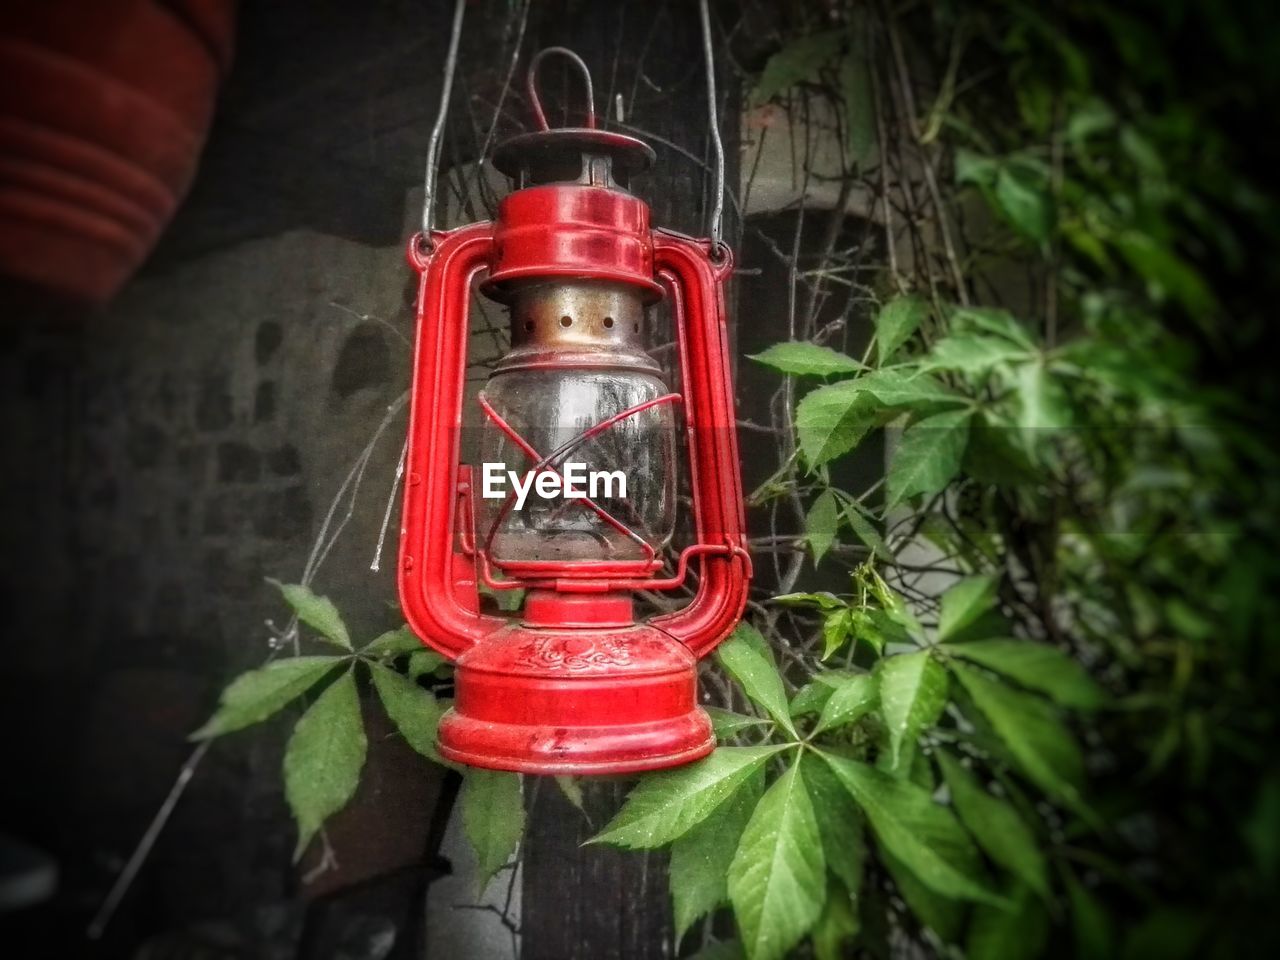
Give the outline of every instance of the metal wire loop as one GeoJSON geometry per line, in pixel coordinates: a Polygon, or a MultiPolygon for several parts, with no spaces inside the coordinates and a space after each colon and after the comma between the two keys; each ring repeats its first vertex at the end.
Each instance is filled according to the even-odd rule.
{"type": "Polygon", "coordinates": [[[589,68],[579,55],[567,48],[560,46],[551,46],[543,49],[532,57],[526,78],[526,89],[529,101],[540,129],[550,130],[537,88],[537,72],[543,60],[549,55],[556,54],[566,57],[578,68],[584,81],[586,96],[586,128],[595,129],[597,125],[594,101],[594,91],[589,68]]]}
{"type": "Polygon", "coordinates": [[[724,149],[719,130],[713,46],[708,5],[708,0],[700,0],[700,17],[702,29],[707,86],[708,108],[710,131],[715,160],[715,173],[714,196],[709,226],[713,258],[724,259],[723,218],[726,169],[724,149]]]}
{"type": "Polygon", "coordinates": [[[450,41],[444,66],[441,96],[437,116],[433,125],[428,144],[424,185],[422,232],[426,245],[430,247],[430,235],[433,227],[437,174],[442,144],[442,134],[447,117],[456,65],[466,0],[456,0],[452,23],[450,41]]]}

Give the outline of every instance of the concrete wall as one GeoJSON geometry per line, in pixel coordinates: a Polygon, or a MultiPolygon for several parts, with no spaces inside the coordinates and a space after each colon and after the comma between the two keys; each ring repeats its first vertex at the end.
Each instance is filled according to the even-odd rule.
{"type": "MultiPolygon", "coordinates": [[[[68,924],[81,924],[163,799],[190,748],[184,737],[206,717],[223,682],[268,656],[272,627],[287,621],[287,611],[264,577],[297,580],[332,502],[358,456],[407,384],[413,281],[399,245],[377,247],[298,230],[211,253],[137,280],[108,311],[65,337],[10,328],[0,365],[0,407],[8,412],[0,444],[13,482],[0,506],[5,608],[12,611],[0,699],[5,779],[3,822],[62,857],[68,924]]],[[[279,760],[288,720],[261,732],[233,735],[210,752],[110,932],[116,940],[220,916],[219,937],[285,950],[299,929],[306,891],[288,862],[294,834],[281,793],[279,760]]],[[[369,569],[404,432],[404,414],[391,418],[355,496],[338,504],[335,520],[351,519],[313,585],[336,600],[358,639],[400,623],[392,578],[398,527],[396,510],[381,573],[369,569]]],[[[426,826],[430,811],[402,811],[426,826]]]]}

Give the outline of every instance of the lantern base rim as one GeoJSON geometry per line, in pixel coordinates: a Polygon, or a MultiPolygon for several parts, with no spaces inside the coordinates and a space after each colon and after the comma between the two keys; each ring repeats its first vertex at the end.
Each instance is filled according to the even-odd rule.
{"type": "Polygon", "coordinates": [[[535,724],[499,723],[472,718],[450,709],[441,720],[438,735],[438,748],[443,758],[471,766],[544,775],[606,775],[635,773],[677,766],[700,759],[713,751],[715,740],[708,714],[697,706],[687,714],[653,722],[591,726],[552,726],[535,724]]]}
{"type": "MultiPolygon", "coordinates": [[[[701,758],[715,747],[710,717],[698,706],[696,660],[688,648],[660,630],[642,622],[619,626],[580,627],[514,624],[472,647],[455,662],[455,701],[437,728],[440,752],[446,758],[474,766],[543,774],[618,774],[672,767],[701,758]]],[[[580,619],[584,601],[575,597],[563,604],[554,597],[545,613],[580,619]]],[[[536,602],[548,598],[535,592],[531,599],[536,602]]]]}

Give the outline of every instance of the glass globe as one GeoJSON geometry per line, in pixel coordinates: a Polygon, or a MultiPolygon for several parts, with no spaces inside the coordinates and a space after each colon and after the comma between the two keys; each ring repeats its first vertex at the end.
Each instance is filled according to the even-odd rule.
{"type": "Polygon", "coordinates": [[[499,570],[529,575],[545,562],[607,562],[648,566],[672,536],[675,504],[675,406],[669,398],[620,419],[597,432],[592,429],[624,411],[671,395],[658,367],[642,348],[643,293],[625,285],[586,281],[527,284],[507,293],[512,317],[512,346],[487,381],[482,397],[499,420],[486,416],[481,437],[476,538],[499,570]],[[547,458],[540,471],[551,475],[540,481],[533,472],[547,458]]]}

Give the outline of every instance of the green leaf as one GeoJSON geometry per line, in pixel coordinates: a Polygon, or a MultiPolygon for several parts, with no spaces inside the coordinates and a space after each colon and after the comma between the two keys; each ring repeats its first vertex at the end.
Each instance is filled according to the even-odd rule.
{"type": "Polygon", "coordinates": [[[1251,854],[1257,870],[1267,883],[1275,884],[1280,874],[1280,773],[1272,772],[1264,777],[1255,789],[1249,812],[1241,824],[1240,831],[1241,837],[1251,854]]]}
{"type": "Polygon", "coordinates": [[[951,811],[935,803],[930,792],[908,780],[896,779],[866,764],[823,753],[823,758],[863,810],[878,841],[925,885],[943,896],[996,903],[1003,902],[989,890],[977,850],[951,811]]]}
{"type": "Polygon", "coordinates": [[[1018,423],[1025,430],[1058,430],[1070,425],[1072,419],[1069,401],[1062,386],[1041,362],[1033,362],[1021,365],[1017,371],[1016,381],[1017,394],[1020,405],[1018,423]]]}
{"type": "Polygon", "coordinates": [[[1132,160],[1142,176],[1154,179],[1163,179],[1166,175],[1165,165],[1158,151],[1135,127],[1127,125],[1120,130],[1119,142],[1124,153],[1132,160]]]}
{"type": "Polygon", "coordinates": [[[325,820],[346,805],[356,790],[366,754],[367,743],[361,716],[359,697],[353,673],[349,670],[323,691],[298,721],[287,744],[283,764],[285,795],[297,823],[299,834],[294,858],[299,858],[325,820]]]}
{"type": "Polygon", "coordinates": [[[1031,889],[1047,901],[1051,897],[1046,862],[1029,827],[1006,800],[996,797],[984,790],[971,773],[946,751],[939,751],[936,755],[951,796],[952,803],[962,822],[993,861],[1009,870],[1031,889]]]}
{"type": "Polygon", "coordinates": [[[797,84],[814,78],[822,67],[833,58],[840,49],[844,38],[844,32],[840,30],[830,30],[792,39],[768,60],[751,95],[752,104],[760,105],[797,84]]]}
{"type": "Polygon", "coordinates": [[[1200,946],[1209,924],[1206,915],[1184,907],[1161,905],[1155,907],[1144,919],[1128,926],[1120,956],[1124,960],[1190,960],[1206,956],[1200,946]]]}
{"type": "Polygon", "coordinates": [[[923,361],[923,369],[930,370],[940,369],[957,371],[974,376],[984,374],[997,365],[1029,358],[1029,352],[1022,346],[994,336],[975,336],[953,335],[937,341],[923,361]]]}
{"type": "Polygon", "coordinates": [[[804,779],[814,809],[828,870],[841,881],[847,893],[855,895],[860,891],[868,852],[865,837],[865,825],[861,812],[830,768],[819,758],[811,753],[802,755],[804,779]]]}
{"type": "Polygon", "coordinates": [[[1080,148],[1086,140],[1095,135],[1112,129],[1116,122],[1116,116],[1111,106],[1101,99],[1094,97],[1081,104],[1068,118],[1065,130],[1066,138],[1076,149],[1080,148]]]}
{"type": "Polygon", "coordinates": [[[895,760],[888,750],[881,750],[876,757],[875,768],[897,779],[906,779],[932,794],[937,790],[937,784],[929,757],[924,754],[918,742],[904,743],[899,757],[895,760]]]}
{"type": "Polygon", "coordinates": [[[279,589],[287,603],[292,607],[301,622],[313,628],[324,638],[343,649],[352,650],[352,645],[347,629],[334,605],[328,598],[314,594],[308,587],[298,584],[285,584],[272,578],[267,580],[279,589]]]}
{"type": "Polygon", "coordinates": [[[750,699],[762,707],[792,736],[797,736],[790,715],[782,679],[769,653],[767,643],[755,628],[744,622],[739,625],[729,639],[717,649],[717,661],[737,682],[750,699]]]}
{"type": "Polygon", "coordinates": [[[974,910],[965,944],[965,960],[1033,960],[1042,956],[1048,933],[1048,917],[1044,906],[1025,885],[1015,883],[1006,891],[1012,905],[1006,908],[981,904],[974,910]]]}
{"type": "Polygon", "coordinates": [[[966,335],[989,334],[999,337],[1021,346],[1029,353],[1037,349],[1036,342],[1027,328],[1006,310],[997,308],[953,305],[948,312],[948,322],[952,334],[966,335]]]}
{"type": "Polygon", "coordinates": [[[911,643],[911,634],[889,614],[882,610],[870,609],[865,611],[859,611],[865,616],[855,616],[853,625],[855,640],[871,647],[878,656],[883,654],[886,644],[890,642],[911,643]]]}
{"type": "Polygon", "coordinates": [[[942,490],[959,471],[967,443],[971,410],[956,410],[933,415],[917,422],[905,431],[895,451],[886,482],[887,497],[885,509],[890,509],[905,498],[920,494],[931,495],[942,490]]]}
{"type": "Polygon", "coordinates": [[[955,943],[960,937],[965,917],[965,905],[960,901],[941,895],[921,882],[905,864],[886,850],[881,850],[881,858],[901,896],[922,926],[931,930],[945,943],[955,943]]]}
{"type": "Polygon", "coordinates": [[[776,663],[773,651],[767,639],[749,622],[743,620],[731,635],[730,640],[746,646],[776,670],[776,663]]]}
{"type": "Polygon", "coordinates": [[[437,762],[442,760],[436,749],[436,735],[439,722],[445,710],[433,695],[402,674],[377,663],[370,665],[370,673],[379,698],[388,716],[413,749],[424,756],[437,762]]]}
{"type": "Polygon", "coordinates": [[[745,954],[741,945],[737,940],[712,942],[687,959],[690,960],[745,960],[745,954]]]}
{"type": "Polygon", "coordinates": [[[1084,777],[1083,760],[1077,745],[1051,705],[1040,697],[1013,689],[978,671],[952,661],[951,670],[1028,777],[1049,795],[1078,810],[1083,809],[1080,793],[1084,777]]]}
{"type": "Polygon", "coordinates": [[[449,662],[436,651],[424,648],[408,654],[407,673],[410,678],[416,680],[423,676],[434,673],[443,665],[449,662]]]}
{"type": "Polygon", "coordinates": [[[877,125],[869,62],[860,36],[855,35],[853,47],[841,61],[839,78],[841,97],[845,110],[846,146],[850,159],[861,168],[866,167],[875,154],[878,146],[877,125]]]}
{"type": "Polygon", "coordinates": [[[693,922],[728,900],[727,876],[744,830],[761,796],[764,786],[763,769],[757,768],[720,808],[716,815],[702,821],[671,844],[669,879],[673,902],[677,945],[693,922]]]}
{"type": "Polygon", "coordinates": [[[586,815],[584,795],[583,789],[579,778],[571,775],[557,775],[552,778],[563,796],[581,813],[586,815]]]}
{"type": "Polygon", "coordinates": [[[706,758],[686,766],[646,776],[629,794],[623,807],[608,825],[588,842],[609,844],[632,849],[652,849],[668,844],[717,811],[772,755],[787,749],[787,744],[749,747],[720,747],[706,758]]]}
{"type": "Polygon", "coordinates": [[[909,295],[894,298],[882,307],[875,320],[875,339],[879,363],[882,365],[912,336],[929,313],[929,307],[926,301],[918,297],[909,295]]]}
{"type": "Polygon", "coordinates": [[[965,148],[959,148],[955,155],[955,176],[957,184],[973,184],[985,187],[993,186],[1001,165],[996,159],[978,154],[965,148]]]}
{"type": "Polygon", "coordinates": [[[1106,695],[1079,663],[1060,650],[1042,643],[1009,638],[974,641],[955,644],[947,649],[951,654],[979,664],[1004,675],[1031,689],[1044,693],[1062,706],[1086,710],[1098,709],[1106,700],[1106,695]]]}
{"type": "Polygon", "coordinates": [[[850,671],[840,670],[824,670],[814,674],[810,682],[800,689],[793,698],[790,707],[790,712],[793,717],[820,713],[833,692],[844,682],[858,675],[850,671]]]}
{"type": "Polygon", "coordinates": [[[399,628],[383,633],[366,645],[360,652],[365,655],[392,658],[426,649],[423,643],[407,624],[399,628]]]}
{"type": "Polygon", "coordinates": [[[988,575],[966,578],[948,588],[941,597],[937,636],[940,643],[970,626],[994,608],[997,581],[995,577],[988,575]]]}
{"type": "Polygon", "coordinates": [[[1109,960],[1114,954],[1114,933],[1110,919],[1102,905],[1079,881],[1071,871],[1065,870],[1064,877],[1071,910],[1077,960],[1109,960]]]}
{"type": "Polygon", "coordinates": [[[869,548],[876,557],[885,562],[892,563],[894,558],[882,536],[864,512],[864,508],[851,498],[844,500],[844,518],[860,541],[869,548]]]}
{"type": "Polygon", "coordinates": [[[710,717],[715,735],[719,740],[725,740],[745,729],[766,725],[772,722],[764,718],[742,714],[721,708],[708,706],[704,708],[710,717]]]}
{"type": "Polygon", "coordinates": [[[1016,166],[1002,166],[996,174],[994,189],[994,196],[999,209],[1020,233],[1040,243],[1047,241],[1054,224],[1054,206],[1046,184],[1030,176],[1016,166]]]}
{"type": "Polygon", "coordinates": [[[935,724],[947,702],[947,674],[927,649],[913,653],[896,655],[880,662],[877,670],[880,710],[890,737],[890,752],[893,763],[897,763],[903,743],[914,744],[921,733],[935,724]]]}
{"type": "Polygon", "coordinates": [[[930,375],[923,373],[906,374],[895,370],[879,370],[839,385],[870,395],[885,406],[926,409],[942,405],[968,404],[967,399],[950,391],[930,375]]]}
{"type": "Polygon", "coordinates": [[[481,582],[478,587],[481,595],[491,598],[499,611],[506,612],[515,612],[521,610],[526,591],[522,589],[495,589],[481,582]]]}
{"type": "Polygon", "coordinates": [[[861,923],[850,896],[839,883],[831,882],[828,886],[828,890],[822,911],[811,935],[815,960],[848,960],[851,942],[861,931],[861,923]]]}
{"type": "Polygon", "coordinates": [[[772,602],[790,606],[809,606],[824,610],[842,609],[847,607],[847,603],[832,592],[821,591],[821,592],[790,593],[773,597],[772,602]]]}
{"type": "Polygon", "coordinates": [[[520,774],[472,767],[467,769],[460,798],[464,831],[477,857],[477,894],[482,893],[498,870],[504,867],[514,855],[524,830],[525,818],[520,774]]]}
{"type": "Polygon", "coordinates": [[[822,708],[833,692],[831,688],[821,683],[811,682],[800,688],[791,701],[791,713],[793,717],[798,717],[820,713],[822,708]]]}
{"type": "Polygon", "coordinates": [[[924,638],[923,628],[900,594],[889,586],[879,574],[873,572],[871,588],[874,595],[882,607],[883,611],[870,610],[868,615],[875,619],[879,616],[889,622],[876,622],[876,628],[885,633],[888,639],[894,642],[906,642],[912,638],[922,642],[924,638]],[[897,626],[896,632],[890,627],[897,626]]]}
{"type": "Polygon", "coordinates": [[[820,563],[822,558],[835,542],[839,517],[839,509],[835,495],[830,489],[822,491],[811,506],[805,518],[805,532],[813,557],[815,567],[820,563]]]}
{"type": "Polygon", "coordinates": [[[857,386],[858,380],[842,382],[819,388],[805,395],[797,406],[795,423],[798,442],[803,456],[810,467],[817,467],[852,450],[867,432],[878,423],[874,402],[857,386]]]}
{"type": "Polygon", "coordinates": [[[830,376],[855,373],[864,369],[864,365],[850,356],[829,347],[803,341],[776,344],[757,354],[748,357],[787,374],[798,375],[830,376]]]}
{"type": "Polygon", "coordinates": [[[780,960],[816,922],[821,911],[826,885],[826,866],[817,821],[803,777],[801,763],[794,763],[766,792],[750,818],[728,872],[728,890],[743,943],[750,960],[780,960]]]}
{"type": "Polygon", "coordinates": [[[339,656],[300,656],[273,661],[265,666],[242,674],[231,682],[221,693],[219,707],[208,721],[190,736],[194,740],[207,739],[247,727],[267,719],[319,681],[338,664],[347,659],[339,656]]]}
{"type": "Polygon", "coordinates": [[[851,609],[846,608],[829,612],[824,619],[823,628],[823,650],[821,658],[824,662],[840,649],[850,638],[853,634],[854,620],[855,614],[851,609]]]}
{"type": "Polygon", "coordinates": [[[1170,297],[1178,301],[1193,315],[1201,315],[1212,311],[1216,305],[1214,294],[1202,275],[1189,263],[1150,235],[1134,230],[1127,230],[1120,234],[1114,242],[1129,265],[1144,278],[1156,299],[1170,297]]]}
{"type": "Polygon", "coordinates": [[[879,696],[875,677],[870,674],[857,674],[846,678],[842,678],[822,707],[820,717],[814,729],[814,735],[856,722],[875,709],[879,696]]]}

